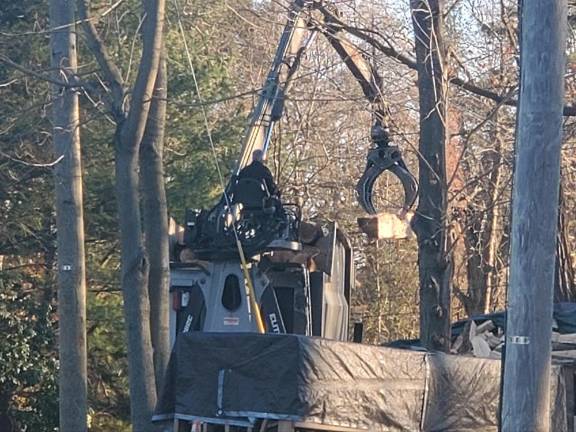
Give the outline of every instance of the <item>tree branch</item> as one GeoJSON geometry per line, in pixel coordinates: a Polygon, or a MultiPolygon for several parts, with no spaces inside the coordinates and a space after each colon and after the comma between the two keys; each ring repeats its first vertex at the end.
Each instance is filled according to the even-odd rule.
{"type": "MultiPolygon", "coordinates": [[[[0,36],[10,37],[33,36],[49,34],[68,28],[75,28],[79,24],[81,24],[83,20],[77,20],[71,23],[53,27],[43,30],[39,30],[20,32],[17,33],[13,32],[8,32],[0,31],[0,36]]],[[[96,17],[92,17],[89,19],[97,19],[105,17],[119,7],[124,0],[119,0],[103,12],[102,12],[96,17]]]]}
{"type": "Polygon", "coordinates": [[[89,48],[93,53],[104,75],[104,77],[109,83],[111,89],[113,105],[111,108],[116,119],[120,119],[124,118],[123,105],[125,92],[123,87],[124,83],[119,69],[111,59],[93,23],[89,12],[90,0],[77,0],[77,4],[79,17],[86,36],[86,41],[89,48]]]}
{"type": "Polygon", "coordinates": [[[71,83],[54,79],[48,75],[28,69],[23,66],[16,63],[4,55],[0,54],[0,63],[3,63],[25,74],[33,77],[56,85],[61,87],[70,88],[77,88],[81,85],[76,81],[71,83]]]}
{"type": "MultiPolygon", "coordinates": [[[[387,56],[396,60],[402,64],[413,70],[417,70],[417,65],[415,60],[409,56],[401,53],[390,44],[386,45],[381,42],[369,34],[367,30],[348,25],[331,14],[322,6],[318,9],[329,18],[333,22],[349,33],[361,39],[380,51],[387,56]]],[[[480,87],[470,81],[457,77],[449,77],[448,82],[479,96],[487,98],[504,105],[511,106],[517,106],[518,102],[517,99],[500,95],[491,90],[480,87]]],[[[563,112],[563,116],[576,116],[576,106],[572,105],[564,105],[563,112]]]]}
{"type": "Polygon", "coordinates": [[[131,146],[139,146],[144,132],[149,111],[159,64],[162,46],[165,6],[165,0],[143,0],[146,17],[143,26],[143,47],[141,61],[132,94],[132,98],[126,124],[122,131],[122,141],[131,146]]]}
{"type": "Polygon", "coordinates": [[[59,163],[64,157],[64,155],[59,156],[57,159],[49,163],[33,163],[21,160],[13,157],[1,151],[0,152],[0,156],[1,156],[9,160],[29,167],[40,168],[49,168],[53,167],[59,163]]]}

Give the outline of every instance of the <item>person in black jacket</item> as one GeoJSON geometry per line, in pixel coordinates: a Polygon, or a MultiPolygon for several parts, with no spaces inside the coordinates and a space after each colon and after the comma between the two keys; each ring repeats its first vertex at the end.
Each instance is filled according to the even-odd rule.
{"type": "Polygon", "coordinates": [[[277,186],[274,181],[271,171],[263,164],[264,154],[262,150],[255,150],[252,155],[253,160],[251,164],[245,167],[239,172],[238,177],[239,180],[245,178],[252,178],[264,182],[271,196],[279,196],[279,191],[277,186]]]}

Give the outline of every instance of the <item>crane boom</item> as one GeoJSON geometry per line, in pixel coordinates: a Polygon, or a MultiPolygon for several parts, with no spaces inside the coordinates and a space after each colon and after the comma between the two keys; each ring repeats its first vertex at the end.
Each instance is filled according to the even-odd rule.
{"type": "Polygon", "coordinates": [[[289,11],[288,21],[282,33],[275,56],[256,106],[253,112],[247,129],[244,135],[244,140],[240,159],[235,170],[235,175],[250,162],[253,151],[259,149],[266,152],[268,147],[275,122],[281,119],[284,96],[289,82],[299,65],[301,57],[312,37],[304,16],[306,2],[300,1],[295,1],[289,11]],[[304,40],[308,34],[308,40],[304,40]]]}
{"type": "Polygon", "coordinates": [[[253,152],[258,149],[265,153],[268,149],[274,124],[282,118],[285,99],[291,80],[299,66],[304,52],[317,33],[323,34],[338,54],[359,84],[371,107],[373,118],[371,137],[375,147],[369,151],[365,170],[357,184],[356,190],[359,203],[366,212],[373,214],[377,212],[372,201],[374,183],[379,175],[388,170],[399,178],[404,190],[403,210],[408,210],[414,203],[417,193],[417,183],[403,161],[400,150],[390,142],[389,125],[390,113],[382,91],[382,78],[358,47],[345,38],[339,12],[334,6],[322,0],[295,0],[289,9],[288,20],[281,36],[273,62],[245,134],[241,155],[234,174],[238,174],[240,170],[249,164],[253,152]]]}

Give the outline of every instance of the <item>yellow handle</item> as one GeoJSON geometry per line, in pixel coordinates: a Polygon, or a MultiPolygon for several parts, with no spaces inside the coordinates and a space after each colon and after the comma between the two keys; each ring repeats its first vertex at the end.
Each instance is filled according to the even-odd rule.
{"type": "Polygon", "coordinates": [[[257,304],[255,291],[248,269],[247,263],[244,254],[242,246],[238,238],[237,241],[237,246],[239,253],[242,268],[246,282],[248,286],[248,294],[250,298],[250,302],[256,322],[259,333],[265,333],[265,328],[263,320],[261,314],[260,309],[258,304],[257,304]]]}

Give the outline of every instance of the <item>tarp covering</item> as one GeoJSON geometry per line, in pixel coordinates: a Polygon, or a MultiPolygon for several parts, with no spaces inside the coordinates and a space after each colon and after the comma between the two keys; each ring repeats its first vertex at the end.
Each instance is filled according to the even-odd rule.
{"type": "MultiPolygon", "coordinates": [[[[245,425],[251,424],[257,419],[293,420],[372,431],[496,431],[499,394],[500,362],[494,360],[426,353],[334,341],[293,335],[205,333],[189,332],[179,336],[172,355],[164,391],[156,410],[155,420],[175,418],[245,425]]],[[[554,370],[551,400],[555,432],[568,431],[568,419],[572,419],[573,403],[567,401],[566,374],[557,365],[554,370]]]]}
{"type": "Polygon", "coordinates": [[[424,431],[491,431],[496,424],[496,418],[499,402],[499,385],[500,363],[473,358],[443,355],[428,356],[430,367],[431,375],[424,419],[424,431]]]}

